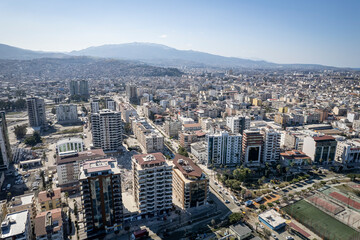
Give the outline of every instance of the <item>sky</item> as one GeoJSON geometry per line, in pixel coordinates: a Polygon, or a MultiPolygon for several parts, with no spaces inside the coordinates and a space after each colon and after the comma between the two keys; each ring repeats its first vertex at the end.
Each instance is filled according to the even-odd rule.
{"type": "Polygon", "coordinates": [[[342,67],[360,67],[360,0],[217,0],[181,0],[131,0],[127,1],[117,0],[112,1],[106,0],[53,0],[49,1],[25,0],[0,0],[0,43],[31,50],[54,51],[60,52],[84,49],[91,46],[137,42],[159,43],[182,50],[195,50],[224,56],[263,60],[279,63],[296,63],[319,64],[342,67]]]}

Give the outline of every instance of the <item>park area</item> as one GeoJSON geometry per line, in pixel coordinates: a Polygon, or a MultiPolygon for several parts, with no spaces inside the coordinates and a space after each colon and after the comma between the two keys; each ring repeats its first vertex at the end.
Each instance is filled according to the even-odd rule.
{"type": "Polygon", "coordinates": [[[324,239],[339,240],[343,240],[360,239],[360,233],[327,214],[304,200],[302,200],[290,205],[289,205],[282,209],[284,211],[298,221],[315,233],[320,236],[324,239]]]}

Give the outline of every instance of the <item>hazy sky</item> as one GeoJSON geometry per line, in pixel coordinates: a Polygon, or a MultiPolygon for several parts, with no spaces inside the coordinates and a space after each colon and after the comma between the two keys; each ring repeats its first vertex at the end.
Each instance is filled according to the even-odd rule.
{"type": "Polygon", "coordinates": [[[164,44],[179,49],[189,49],[227,56],[266,60],[278,63],[315,63],[336,66],[360,67],[360,0],[253,0],[243,1],[239,0],[229,1],[223,0],[213,1],[209,0],[175,1],[168,0],[120,1],[64,0],[60,1],[12,0],[0,0],[0,43],[33,50],[56,51],[68,51],[106,44],[137,42],[147,42],[164,44]]]}

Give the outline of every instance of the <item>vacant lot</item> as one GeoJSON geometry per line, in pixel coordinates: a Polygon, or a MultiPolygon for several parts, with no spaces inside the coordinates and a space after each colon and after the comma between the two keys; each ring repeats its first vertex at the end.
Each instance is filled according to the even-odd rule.
{"type": "Polygon", "coordinates": [[[356,239],[360,238],[360,233],[351,228],[344,224],[322,211],[312,205],[304,200],[303,200],[283,208],[284,211],[318,235],[325,239],[344,240],[356,239]]]}

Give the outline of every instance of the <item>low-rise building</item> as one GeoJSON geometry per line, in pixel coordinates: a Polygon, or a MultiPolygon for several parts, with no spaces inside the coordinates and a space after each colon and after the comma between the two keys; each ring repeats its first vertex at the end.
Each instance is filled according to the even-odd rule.
{"type": "Polygon", "coordinates": [[[191,152],[196,159],[197,157],[198,162],[204,164],[206,163],[207,157],[207,147],[206,142],[202,141],[201,142],[197,142],[190,144],[191,152]]]}
{"type": "Polygon", "coordinates": [[[173,172],[173,202],[178,204],[180,208],[185,209],[205,205],[209,194],[209,181],[206,176],[202,171],[191,159],[178,154],[176,154],[173,160],[174,167],[173,172]]]}
{"type": "Polygon", "coordinates": [[[49,211],[43,212],[37,215],[34,221],[34,232],[36,240],[49,240],[47,239],[56,240],[63,240],[64,238],[63,221],[62,214],[62,210],[61,208],[57,208],[49,211]]]}
{"type": "Polygon", "coordinates": [[[335,161],[336,161],[345,165],[350,165],[359,164],[360,162],[360,143],[359,139],[355,139],[355,140],[342,141],[338,141],[336,151],[335,157],[335,161]]]}
{"type": "Polygon", "coordinates": [[[311,158],[304,153],[304,152],[297,150],[292,150],[288,151],[283,152],[285,153],[280,153],[281,158],[281,162],[283,166],[293,166],[291,165],[300,166],[307,165],[311,163],[311,158]]]}
{"type": "Polygon", "coordinates": [[[273,209],[270,210],[263,213],[258,216],[260,222],[264,223],[264,224],[272,230],[278,230],[284,227],[285,227],[286,223],[285,219],[280,216],[282,215],[273,209]]]}
{"type": "Polygon", "coordinates": [[[28,210],[24,210],[24,211],[7,214],[5,218],[1,224],[1,232],[0,239],[3,240],[15,239],[22,240],[30,240],[32,235],[32,231],[29,211],[28,210]]]}
{"type": "Polygon", "coordinates": [[[35,198],[33,193],[29,193],[31,194],[26,194],[14,197],[11,200],[8,204],[7,211],[10,213],[20,212],[28,209],[30,216],[31,221],[32,223],[36,215],[36,209],[35,198]]]}
{"type": "Polygon", "coordinates": [[[57,189],[50,189],[46,191],[43,191],[39,192],[38,197],[38,202],[40,206],[42,212],[44,211],[48,211],[56,208],[60,208],[61,206],[61,192],[60,188],[55,188],[57,189]]]}
{"type": "Polygon", "coordinates": [[[181,132],[179,136],[179,139],[180,145],[188,151],[190,150],[190,145],[193,143],[198,141],[198,137],[196,133],[194,132],[181,132]]]}
{"type": "Polygon", "coordinates": [[[229,228],[230,232],[237,238],[235,239],[242,240],[246,239],[251,235],[252,231],[249,227],[242,223],[239,223],[235,225],[231,225],[229,228]]]}

